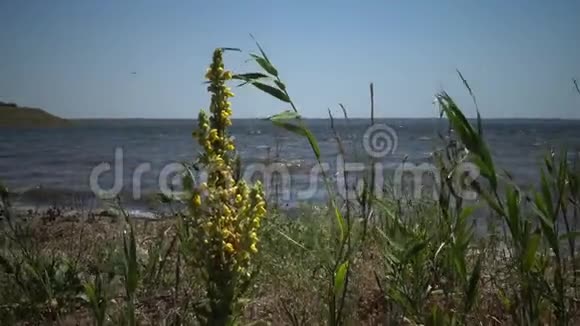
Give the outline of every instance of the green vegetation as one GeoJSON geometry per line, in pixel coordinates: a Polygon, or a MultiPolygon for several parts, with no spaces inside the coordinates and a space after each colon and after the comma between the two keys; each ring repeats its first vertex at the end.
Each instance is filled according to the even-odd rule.
{"type": "Polygon", "coordinates": [[[57,127],[70,125],[69,121],[50,114],[40,109],[21,107],[11,103],[0,102],[0,127],[28,128],[31,127],[57,127]]]}
{"type": "MultiPolygon", "coordinates": [[[[415,325],[572,325],[580,322],[578,313],[577,246],[580,185],[580,173],[576,158],[550,152],[542,164],[540,181],[530,192],[525,192],[499,171],[486,142],[480,117],[473,127],[448,93],[437,93],[436,100],[450,126],[444,147],[434,155],[442,183],[436,200],[403,200],[395,197],[379,198],[374,189],[376,175],[370,172],[363,177],[364,190],[355,198],[341,198],[327,176],[323,175],[329,200],[325,207],[306,206],[293,219],[265,205],[260,185],[250,186],[241,180],[234,142],[227,133],[232,109],[227,99],[233,96],[225,82],[235,78],[287,104],[290,109],[270,118],[273,124],[307,138],[316,159],[321,163],[319,144],[304,124],[287,87],[274,65],[258,45],[260,54],[251,54],[261,71],[234,75],[223,66],[223,49],[216,50],[207,76],[211,117],[202,112],[194,136],[204,150],[187,170],[184,180],[186,195],[182,198],[163,198],[163,202],[182,201],[188,208],[156,221],[133,220],[118,206],[124,218],[108,220],[81,217],[50,220],[40,217],[24,219],[13,216],[7,189],[0,186],[3,221],[0,254],[0,324],[189,325],[280,325],[352,324],[415,325]],[[480,197],[477,207],[468,204],[455,192],[452,176],[464,162],[476,165],[482,173],[478,180],[467,180],[480,197]],[[477,208],[487,215],[490,233],[477,237],[470,219],[477,208]],[[209,171],[208,182],[196,185],[193,173],[203,166],[209,171]]],[[[459,74],[477,109],[477,101],[467,81],[459,74]]],[[[343,152],[340,134],[335,130],[336,145],[343,152]]]]}

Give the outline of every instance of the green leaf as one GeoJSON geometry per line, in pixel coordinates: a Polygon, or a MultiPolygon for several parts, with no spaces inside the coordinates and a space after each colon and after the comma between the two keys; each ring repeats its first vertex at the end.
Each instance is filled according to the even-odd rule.
{"type": "Polygon", "coordinates": [[[344,289],[347,274],[349,265],[349,261],[346,261],[341,264],[338,267],[334,274],[334,287],[335,295],[338,296],[341,294],[344,289]]]}
{"type": "Polygon", "coordinates": [[[345,230],[346,228],[345,221],[339,209],[335,203],[333,201],[334,213],[334,214],[338,224],[340,233],[340,237],[341,243],[345,238],[345,230]]]}
{"type": "Polygon", "coordinates": [[[473,92],[470,86],[467,81],[463,76],[460,70],[458,69],[456,69],[456,71],[458,74],[464,85],[467,89],[470,95],[473,96],[473,92]]]}
{"type": "Polygon", "coordinates": [[[334,130],[334,118],[330,109],[329,107],[328,110],[329,119],[330,119],[331,130],[334,130]]]}
{"type": "Polygon", "coordinates": [[[268,78],[268,76],[264,74],[260,73],[245,73],[241,74],[236,74],[231,77],[234,79],[242,80],[249,81],[250,81],[262,78],[268,78]]]}
{"type": "Polygon", "coordinates": [[[295,124],[290,122],[284,121],[272,121],[274,125],[285,129],[295,134],[302,136],[307,137],[307,130],[301,126],[295,124]]]}
{"type": "Polygon", "coordinates": [[[250,32],[250,37],[253,39],[262,55],[269,63],[270,61],[265,52],[262,48],[261,46],[254,36],[250,32]]]}
{"type": "Polygon", "coordinates": [[[252,33],[250,33],[250,37],[253,39],[256,44],[256,45],[262,54],[262,55],[266,60],[270,61],[270,60],[260,45],[252,33]]]}
{"type": "Polygon", "coordinates": [[[252,83],[255,87],[284,102],[289,103],[290,103],[290,99],[289,98],[284,92],[279,89],[269,85],[260,82],[254,81],[250,83],[252,83]]]}
{"type": "Polygon", "coordinates": [[[549,213],[543,197],[538,193],[534,193],[534,205],[533,207],[537,214],[547,225],[551,225],[552,223],[549,218],[549,213]]]}
{"type": "Polygon", "coordinates": [[[476,206],[472,205],[471,206],[467,206],[463,207],[459,215],[459,220],[462,221],[466,220],[469,216],[473,215],[474,212],[476,208],[476,206]]]}
{"type": "Polygon", "coordinates": [[[281,113],[268,118],[271,122],[277,126],[281,127],[293,133],[306,137],[317,159],[320,160],[321,155],[319,146],[313,134],[305,127],[303,123],[299,118],[300,117],[298,113],[288,110],[281,113]],[[296,123],[290,122],[292,121],[296,123]]]}
{"type": "Polygon", "coordinates": [[[482,175],[487,178],[494,190],[497,189],[497,178],[492,158],[489,150],[481,135],[475,131],[469,122],[450,96],[447,93],[443,92],[436,97],[442,111],[446,116],[453,128],[469,151],[480,157],[478,165],[482,171],[482,175]]]}
{"type": "Polygon", "coordinates": [[[406,250],[401,261],[402,264],[406,264],[409,260],[416,256],[427,246],[427,242],[423,241],[424,242],[418,242],[406,250]]]}
{"type": "Polygon", "coordinates": [[[467,270],[465,262],[465,257],[462,252],[458,252],[460,251],[455,248],[453,248],[452,258],[455,268],[456,273],[460,276],[462,280],[465,280],[467,275],[467,270]]]}
{"type": "Polygon", "coordinates": [[[537,251],[541,237],[540,238],[540,234],[536,233],[529,238],[527,245],[523,254],[523,268],[525,272],[528,272],[534,264],[536,256],[537,251]]]}
{"type": "Polygon", "coordinates": [[[124,259],[125,261],[125,273],[127,292],[132,295],[135,291],[137,287],[138,281],[137,259],[136,246],[136,242],[132,225],[130,223],[128,233],[126,229],[123,234],[123,239],[125,255],[124,259]]]}
{"type": "Polygon", "coordinates": [[[282,81],[276,80],[274,80],[274,82],[278,87],[279,89],[284,91],[285,89],[286,91],[286,87],[285,85],[282,81]]]}
{"type": "Polygon", "coordinates": [[[466,293],[465,309],[465,313],[468,313],[472,308],[474,304],[477,297],[478,287],[478,283],[480,279],[481,273],[482,259],[482,255],[480,255],[472,272],[468,282],[466,293]]]}
{"type": "Polygon", "coordinates": [[[471,185],[476,187],[478,194],[482,196],[485,201],[499,216],[505,216],[505,213],[500,205],[496,199],[488,192],[482,189],[481,188],[477,182],[475,182],[471,185]]]}
{"type": "Polygon", "coordinates": [[[519,206],[519,193],[511,187],[507,189],[507,205],[508,213],[506,221],[510,230],[511,234],[513,238],[519,238],[520,234],[519,219],[520,221],[519,206]]]}
{"type": "Polygon", "coordinates": [[[253,54],[250,54],[259,65],[268,73],[274,77],[278,77],[278,72],[274,66],[266,59],[257,55],[253,54]]]}
{"type": "Polygon", "coordinates": [[[556,252],[559,248],[558,239],[555,230],[554,221],[551,220],[546,214],[544,210],[546,209],[544,204],[542,203],[543,199],[539,194],[536,194],[536,201],[533,207],[540,222],[540,226],[550,246],[555,252],[556,254],[560,254],[556,252]]]}
{"type": "Polygon", "coordinates": [[[292,110],[286,110],[284,111],[269,117],[267,119],[273,122],[279,121],[296,120],[301,118],[301,116],[296,112],[292,110]]]}
{"type": "Polygon", "coordinates": [[[184,169],[184,174],[182,178],[183,188],[188,191],[193,189],[194,188],[195,178],[194,172],[191,170],[190,166],[184,163],[182,163],[182,165],[184,169]]]}
{"type": "Polygon", "coordinates": [[[489,180],[492,176],[493,172],[490,169],[486,162],[484,162],[482,158],[480,156],[474,155],[470,155],[470,158],[473,163],[479,168],[479,172],[480,172],[482,176],[489,180]]]}
{"type": "Polygon", "coordinates": [[[223,51],[229,51],[242,52],[242,50],[238,48],[226,47],[221,47],[220,49],[223,51]]]}
{"type": "Polygon", "coordinates": [[[550,175],[553,171],[553,166],[552,161],[547,155],[544,159],[545,165],[547,169],[548,173],[550,173],[550,175]]]}
{"type": "Polygon", "coordinates": [[[512,304],[510,299],[504,292],[501,288],[499,289],[498,290],[497,295],[499,298],[499,300],[502,304],[503,308],[507,311],[511,311],[512,307],[512,304]]]}
{"type": "Polygon", "coordinates": [[[556,217],[557,216],[553,216],[554,212],[554,209],[552,201],[553,199],[547,179],[546,175],[545,174],[543,169],[541,172],[541,190],[544,201],[547,217],[555,221],[556,217]]]}

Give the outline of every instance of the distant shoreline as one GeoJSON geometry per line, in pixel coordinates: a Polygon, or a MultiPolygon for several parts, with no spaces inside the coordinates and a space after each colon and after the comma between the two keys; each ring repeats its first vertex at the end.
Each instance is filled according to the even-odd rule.
{"type": "Polygon", "coordinates": [[[66,127],[72,125],[71,121],[58,117],[38,108],[21,107],[13,103],[8,103],[0,102],[0,128],[41,128],[66,127]]]}

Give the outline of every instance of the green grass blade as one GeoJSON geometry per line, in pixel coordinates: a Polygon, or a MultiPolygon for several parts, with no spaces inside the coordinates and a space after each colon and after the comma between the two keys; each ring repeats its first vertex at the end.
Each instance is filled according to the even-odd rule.
{"type": "Polygon", "coordinates": [[[343,115],[344,119],[349,120],[347,111],[345,107],[342,103],[339,103],[339,105],[343,113],[343,115]]]}
{"type": "Polygon", "coordinates": [[[457,72],[464,85],[467,89],[473,101],[474,105],[476,109],[477,117],[477,121],[478,133],[481,137],[482,136],[483,132],[482,124],[479,109],[475,95],[471,87],[460,71],[459,69],[456,69],[457,72]]]}
{"type": "Polygon", "coordinates": [[[276,230],[277,232],[293,244],[302,249],[306,251],[309,251],[309,249],[305,247],[305,246],[293,239],[289,236],[283,232],[279,230],[276,230]]]}
{"type": "Polygon", "coordinates": [[[553,201],[552,196],[546,175],[542,169],[541,174],[541,192],[543,197],[543,201],[545,205],[546,209],[547,216],[546,217],[550,218],[555,221],[556,217],[557,216],[553,216],[554,212],[553,201]]]}

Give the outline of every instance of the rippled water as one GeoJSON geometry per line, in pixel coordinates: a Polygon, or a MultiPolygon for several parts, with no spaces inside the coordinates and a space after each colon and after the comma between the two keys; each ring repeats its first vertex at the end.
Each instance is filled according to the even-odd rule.
{"type": "MultiPolygon", "coordinates": [[[[0,178],[14,191],[22,194],[21,201],[49,204],[56,201],[75,199],[81,201],[92,196],[89,179],[92,169],[104,162],[114,163],[116,149],[123,149],[122,196],[129,198],[134,197],[132,180],[135,169],[144,163],[150,163],[150,171],[146,171],[141,178],[141,190],[144,196],[159,192],[159,172],[169,164],[184,161],[192,161],[199,149],[190,136],[196,122],[185,120],[81,120],[72,127],[53,129],[0,129],[0,178]]],[[[551,146],[573,150],[580,148],[580,121],[552,120],[488,120],[484,122],[485,135],[491,147],[498,166],[507,170],[522,184],[534,182],[542,157],[551,146]]],[[[267,163],[277,158],[288,167],[291,177],[289,202],[300,200],[295,196],[300,190],[308,188],[311,182],[311,171],[315,163],[314,156],[306,140],[275,127],[270,122],[262,120],[235,120],[231,132],[236,139],[238,149],[245,165],[258,162],[267,163]]],[[[424,162],[429,163],[434,149],[441,145],[438,136],[438,131],[444,131],[447,122],[436,119],[388,119],[375,122],[390,126],[395,133],[389,135],[393,150],[379,158],[387,169],[397,165],[406,157],[407,162],[418,164],[424,162]]],[[[345,146],[347,162],[358,162],[365,156],[364,135],[369,125],[369,120],[335,120],[335,126],[345,146]]],[[[339,151],[329,120],[307,120],[308,125],[318,140],[323,158],[332,167],[329,175],[333,177],[339,151]]],[[[104,188],[109,188],[113,181],[114,173],[103,173],[98,183],[104,188]]],[[[308,200],[319,201],[324,198],[324,188],[320,187],[308,200]]]]}

